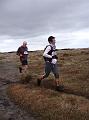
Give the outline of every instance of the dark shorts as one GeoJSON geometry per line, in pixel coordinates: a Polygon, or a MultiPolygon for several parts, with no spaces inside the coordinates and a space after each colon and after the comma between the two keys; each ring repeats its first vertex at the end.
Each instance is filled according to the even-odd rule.
{"type": "Polygon", "coordinates": [[[28,65],[28,61],[27,60],[23,60],[21,61],[22,65],[28,65]]]}
{"type": "Polygon", "coordinates": [[[54,75],[56,77],[54,78],[59,78],[59,72],[57,64],[53,64],[49,62],[46,62],[45,65],[45,76],[43,77],[48,77],[51,71],[54,75]]]}

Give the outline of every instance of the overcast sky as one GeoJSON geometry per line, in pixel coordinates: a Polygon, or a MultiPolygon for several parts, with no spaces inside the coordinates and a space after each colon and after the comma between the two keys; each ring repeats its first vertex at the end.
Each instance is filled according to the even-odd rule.
{"type": "Polygon", "coordinates": [[[34,50],[43,49],[47,43],[47,38],[51,35],[55,35],[56,39],[57,48],[80,48],[89,47],[89,0],[0,0],[0,52],[17,50],[17,48],[21,45],[24,40],[28,42],[28,46],[29,50],[34,50]]]}

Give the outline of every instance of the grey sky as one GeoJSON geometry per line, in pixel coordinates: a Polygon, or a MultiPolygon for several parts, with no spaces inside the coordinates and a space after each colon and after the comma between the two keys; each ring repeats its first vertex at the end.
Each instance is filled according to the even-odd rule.
{"type": "MultiPolygon", "coordinates": [[[[89,0],[0,0],[0,41],[4,41],[3,42],[0,46],[1,49],[3,45],[7,51],[10,43],[11,44],[12,42],[16,44],[17,41],[17,45],[20,44],[21,41],[22,43],[21,39],[27,39],[27,41],[31,43],[37,47],[37,49],[41,49],[35,44],[37,44],[39,40],[41,45],[42,44],[45,38],[46,41],[48,36],[49,35],[53,34],[57,36],[58,42],[62,42],[60,44],[66,47],[70,46],[68,47],[83,47],[83,45],[78,46],[80,42],[78,44],[74,43],[78,40],[77,39],[80,41],[86,42],[87,39],[88,43],[88,46],[85,45],[85,47],[89,47],[89,36],[88,38],[89,31],[89,0]],[[83,35],[83,37],[84,38],[84,36],[87,32],[87,38],[85,39],[82,39],[82,37],[78,37],[74,37],[74,34],[78,36],[79,31],[81,31],[82,35],[81,33],[80,36],[83,35]],[[8,46],[5,47],[5,43],[7,45],[8,43],[8,46]],[[40,40],[44,37],[43,41],[40,40]],[[33,42],[31,41],[29,40],[33,40],[33,42]],[[65,43],[66,45],[62,44],[65,43]],[[73,46],[73,45],[75,45],[77,46],[73,46]]],[[[12,49],[14,48],[14,50],[17,46],[15,45],[12,49]]],[[[4,51],[4,47],[3,50],[1,51],[4,51]]],[[[61,47],[63,46],[58,46],[61,47]]]]}

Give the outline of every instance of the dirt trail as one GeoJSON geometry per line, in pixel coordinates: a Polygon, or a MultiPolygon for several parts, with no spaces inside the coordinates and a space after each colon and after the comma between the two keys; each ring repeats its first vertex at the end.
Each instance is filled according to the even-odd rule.
{"type": "Polygon", "coordinates": [[[15,64],[12,60],[11,58],[8,62],[8,58],[7,58],[1,63],[0,64],[0,120],[35,120],[32,116],[28,114],[24,111],[23,111],[17,106],[12,103],[8,97],[7,92],[7,87],[8,87],[10,83],[15,82],[19,80],[18,77],[19,79],[18,69],[17,69],[15,64]]]}

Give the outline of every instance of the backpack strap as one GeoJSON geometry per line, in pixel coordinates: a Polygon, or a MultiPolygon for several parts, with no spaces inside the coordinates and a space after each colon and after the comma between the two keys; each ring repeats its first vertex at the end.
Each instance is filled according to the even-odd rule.
{"type": "Polygon", "coordinates": [[[44,50],[45,51],[48,46],[52,47],[51,48],[51,50],[47,53],[50,55],[52,55],[53,49],[53,47],[51,45],[47,45],[44,50]]]}
{"type": "MultiPolygon", "coordinates": [[[[47,45],[44,50],[45,51],[48,46],[52,47],[51,48],[51,49],[48,53],[48,55],[52,55],[53,49],[53,47],[51,45],[47,45]]],[[[52,58],[50,58],[44,57],[44,60],[47,61],[51,62],[52,60],[52,58]]]]}

